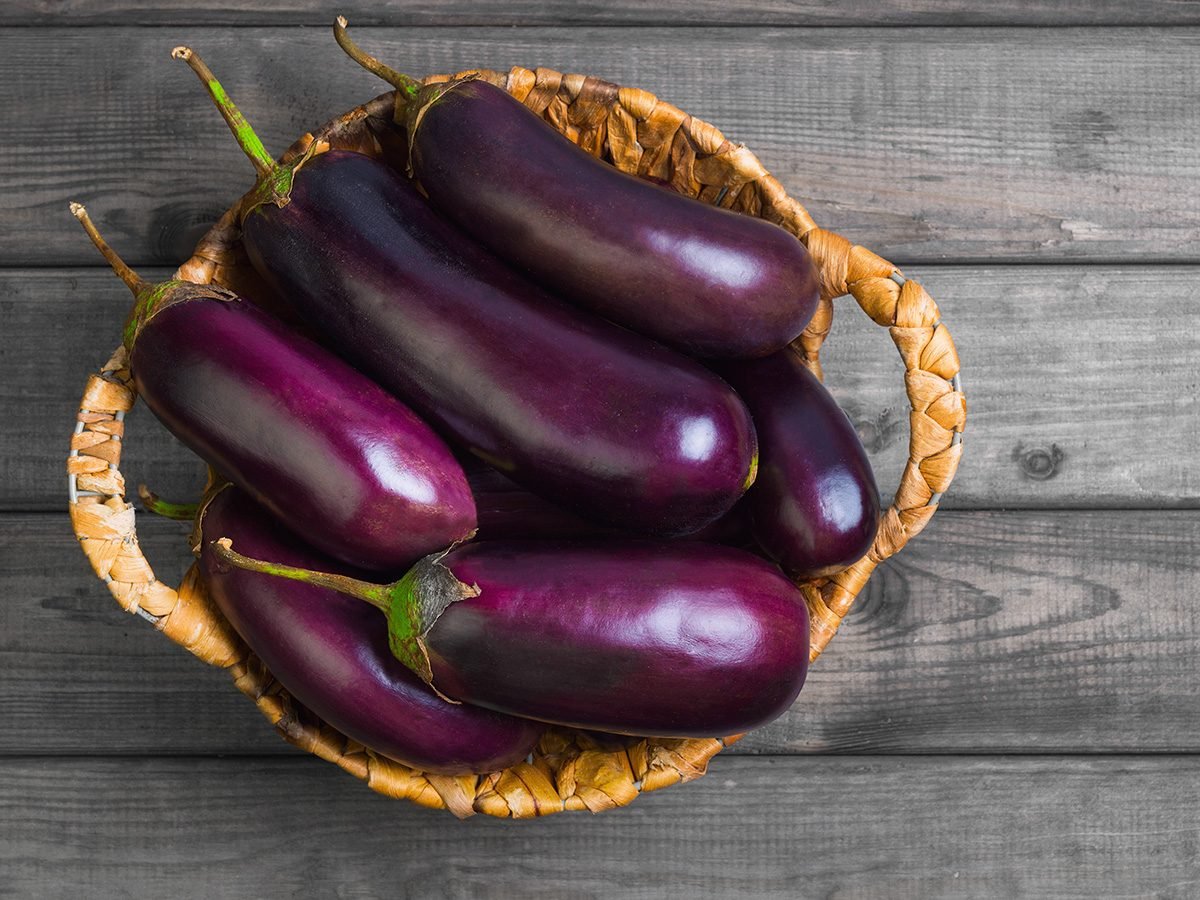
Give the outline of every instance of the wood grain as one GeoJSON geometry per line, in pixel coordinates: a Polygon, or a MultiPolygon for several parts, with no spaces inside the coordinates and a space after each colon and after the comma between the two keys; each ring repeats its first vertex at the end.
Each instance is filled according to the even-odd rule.
{"type": "Polygon", "coordinates": [[[186,0],[10,0],[0,8],[0,25],[124,24],[131,25],[231,24],[250,25],[327,25],[334,11],[364,25],[553,25],[586,24],[654,25],[895,26],[1037,25],[1042,26],[1121,25],[1200,25],[1200,9],[1185,0],[1150,0],[1133,4],[1116,0],[1054,2],[1050,0],[1005,0],[983,4],[956,0],[848,0],[834,4],[812,0],[686,0],[657,0],[649,3],[627,0],[574,2],[567,0],[484,2],[477,0],[343,0],[332,7],[321,0],[223,0],[198,3],[186,0]]]}
{"type": "MultiPolygon", "coordinates": [[[[787,716],[736,745],[736,753],[859,752],[881,753],[1196,752],[1200,746],[1200,607],[1193,601],[1200,570],[1200,512],[943,512],[920,538],[876,574],[833,644],[815,667],[799,703],[787,716]]],[[[120,612],[74,546],[65,515],[0,516],[0,592],[7,599],[0,617],[0,753],[290,753],[222,672],[206,668],[153,630],[149,624],[120,612]]],[[[183,526],[143,516],[138,529],[148,557],[164,580],[178,579],[188,561],[183,526]]]]}
{"type": "MultiPolygon", "coordinates": [[[[418,73],[521,63],[581,71],[652,90],[751,146],[821,222],[903,264],[949,260],[1196,261],[1200,235],[1200,149],[1193,137],[1200,128],[1200,31],[1193,29],[903,29],[858,29],[482,28],[360,29],[357,38],[389,61],[418,73]]],[[[259,127],[268,146],[280,149],[305,129],[379,92],[383,84],[345,60],[324,29],[273,29],[178,26],[167,28],[10,29],[0,34],[0,118],[9,123],[0,153],[0,211],[10,236],[0,247],[0,266],[86,264],[94,259],[62,208],[67,199],[80,199],[110,219],[110,238],[137,263],[177,263],[209,221],[249,184],[250,170],[188,71],[168,58],[169,47],[187,41],[202,52],[259,127]]]]}
{"type": "Polygon", "coordinates": [[[706,779],[639,798],[629,808],[593,817],[580,813],[521,823],[475,817],[465,822],[376,795],[317,760],[7,760],[0,766],[0,857],[4,892],[13,896],[228,898],[271,896],[573,898],[775,897],[818,896],[887,900],[961,898],[1193,897],[1200,881],[1196,866],[1200,765],[1196,757],[1081,759],[1061,758],[735,759],[718,757],[706,779]]]}
{"type": "MultiPolygon", "coordinates": [[[[1192,506],[1200,505],[1200,476],[1192,463],[1200,446],[1200,270],[1195,268],[949,267],[923,266],[908,270],[936,297],[959,348],[970,412],[965,459],[945,503],[946,508],[1192,506]]],[[[0,270],[0,311],[10,338],[0,350],[8,375],[0,384],[0,405],[21,411],[8,422],[6,452],[0,456],[0,509],[61,509],[66,497],[61,464],[75,411],[87,375],[109,355],[129,304],[129,293],[106,269],[74,270],[0,270]]],[[[907,409],[900,363],[888,338],[847,299],[841,302],[824,358],[828,383],[860,429],[885,496],[896,488],[907,456],[907,409]]],[[[203,469],[141,406],[132,413],[122,468],[131,487],[147,481],[165,496],[191,498],[203,487],[203,469]]],[[[96,212],[102,228],[116,228],[113,215],[96,212]]],[[[166,278],[169,270],[146,269],[146,278],[166,278]]]]}
{"type": "MultiPolygon", "coordinates": [[[[964,3],[960,0],[583,1],[347,0],[336,11],[314,0],[13,0],[0,5],[0,27],[0,44],[0,184],[0,324],[5,422],[0,488],[0,897],[448,896],[629,897],[1194,897],[1200,888],[1200,694],[1200,480],[1196,472],[1200,403],[1200,191],[1200,29],[1044,26],[1200,25],[1200,4],[1183,0],[964,3]],[[653,90],[749,144],[819,220],[902,264],[938,298],[958,343],[971,410],[965,465],[931,528],[876,575],[791,713],[717,758],[707,779],[640,799],[619,814],[516,824],[480,819],[465,823],[376,796],[330,766],[287,747],[229,682],[117,608],[87,568],[61,511],[65,497],[61,463],[82,380],[109,351],[128,301],[65,212],[66,199],[87,200],[113,242],[137,265],[173,265],[249,179],[249,171],[186,70],[166,59],[170,46],[189,41],[206,55],[273,147],[382,88],[343,59],[326,32],[333,11],[350,15],[364,45],[414,72],[523,63],[586,71],[653,90]]],[[[900,476],[905,406],[887,337],[844,304],[825,361],[831,386],[864,435],[885,493],[900,476]]],[[[197,462],[140,408],[131,419],[125,473],[175,499],[193,496],[203,477],[197,462]]],[[[142,515],[138,531],[161,577],[176,581],[188,561],[181,526],[142,515]]]]}
{"type": "MultiPolygon", "coordinates": [[[[851,0],[834,4],[809,0],[742,0],[736,4],[717,0],[660,0],[650,3],[622,0],[607,3],[552,0],[484,3],[479,0],[342,0],[335,10],[364,25],[557,25],[582,24],[661,25],[888,26],[1040,25],[1045,26],[1116,25],[1192,25],[1200,23],[1200,9],[1185,0],[1151,0],[1134,4],[1109,0],[1057,2],[1050,0],[1007,0],[983,4],[954,0],[851,0]]],[[[326,25],[334,8],[319,0],[224,0],[201,3],[176,0],[11,0],[0,7],[0,25],[124,24],[129,25],[230,24],[251,25],[326,25]]]]}

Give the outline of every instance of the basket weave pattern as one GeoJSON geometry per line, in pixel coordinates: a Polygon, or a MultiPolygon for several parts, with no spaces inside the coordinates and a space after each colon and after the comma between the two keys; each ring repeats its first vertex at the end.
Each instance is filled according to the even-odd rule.
{"type": "MultiPolygon", "coordinates": [[[[506,73],[479,70],[426,78],[429,83],[473,73],[509,91],[575,143],[626,171],[666,179],[683,193],[780,224],[805,244],[820,270],[822,288],[819,309],[797,345],[809,367],[820,376],[819,350],[831,327],[834,298],[850,293],[874,322],[888,328],[903,361],[906,392],[911,403],[909,457],[894,502],[884,515],[873,547],[864,558],[836,575],[799,584],[811,613],[812,659],[824,649],[877,564],[900,550],[930,520],[960,461],[966,413],[955,346],[933,300],[916,281],[905,279],[891,263],[831,232],[821,229],[746,147],[727,141],[720,131],[646,92],[581,75],[515,68],[506,73]]],[[[592,736],[569,729],[550,729],[528,761],[489,775],[454,777],[421,773],[377,755],[332,729],[291,697],[244,644],[208,598],[194,564],[176,590],[156,579],[137,542],[133,507],[125,501],[125,484],[119,468],[125,416],[136,400],[123,348],[85,386],[68,459],[70,517],[86,557],[124,610],[144,616],[171,639],[209,664],[224,667],[287,741],[343,768],[381,793],[465,816],[475,813],[521,818],[583,808],[595,812],[625,805],[639,794],[703,776],[710,757],[738,739],[640,739],[603,746],[592,736]]],[[[235,206],[206,234],[176,277],[199,283],[216,283],[257,297],[265,291],[241,251],[235,206]]],[[[395,96],[389,92],[302,137],[283,157],[292,160],[312,144],[380,155],[401,140],[389,124],[395,96]]]]}

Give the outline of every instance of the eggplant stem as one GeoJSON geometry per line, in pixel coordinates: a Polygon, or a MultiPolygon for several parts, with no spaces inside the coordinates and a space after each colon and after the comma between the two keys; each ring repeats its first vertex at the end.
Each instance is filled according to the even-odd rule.
{"type": "Polygon", "coordinates": [[[280,167],[265,147],[249,123],[212,72],[198,55],[190,47],[180,46],[172,49],[172,58],[184,60],[201,80],[221,115],[225,120],[242,150],[250,160],[259,176],[264,179],[277,173],[280,167]]]}
{"type": "Polygon", "coordinates": [[[246,570],[280,577],[331,589],[340,593],[366,601],[387,614],[390,608],[389,596],[392,585],[381,585],[345,576],[259,560],[245,556],[233,550],[232,541],[225,536],[210,544],[220,558],[231,565],[246,570]]]}
{"type": "Polygon", "coordinates": [[[335,40],[345,53],[361,66],[392,85],[410,100],[415,98],[423,85],[419,80],[393,69],[361,49],[347,34],[348,22],[344,16],[338,16],[333,27],[335,40]]]}
{"type": "Polygon", "coordinates": [[[145,509],[153,514],[176,521],[193,521],[200,508],[201,503],[174,503],[164,500],[151,490],[144,484],[139,484],[138,489],[138,495],[145,509]]]}
{"type": "Polygon", "coordinates": [[[118,277],[126,284],[136,297],[150,285],[128,266],[123,260],[108,244],[100,234],[83,205],[77,202],[70,202],[70,209],[73,215],[79,220],[88,236],[118,277]]]}

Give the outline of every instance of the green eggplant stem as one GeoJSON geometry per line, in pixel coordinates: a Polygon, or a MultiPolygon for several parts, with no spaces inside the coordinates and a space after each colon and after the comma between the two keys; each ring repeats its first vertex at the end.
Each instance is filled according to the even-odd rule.
{"type": "Polygon", "coordinates": [[[138,493],[144,507],[148,511],[156,515],[176,521],[193,521],[200,508],[200,503],[173,503],[162,499],[142,483],[138,488],[138,493]]]}
{"type": "Polygon", "coordinates": [[[212,72],[198,55],[190,47],[180,46],[172,49],[172,57],[186,62],[205,86],[215,105],[233,133],[239,145],[250,160],[259,176],[264,180],[276,176],[281,168],[267,150],[249,123],[212,72]]]}
{"type": "Polygon", "coordinates": [[[235,567],[250,571],[284,578],[331,589],[338,592],[370,603],[385,613],[389,613],[392,605],[391,598],[395,585],[382,585],[349,577],[254,559],[236,552],[229,538],[223,537],[211,543],[212,548],[222,560],[235,567]]]}
{"type": "Polygon", "coordinates": [[[344,16],[338,16],[334,25],[334,37],[340,47],[356,62],[361,66],[389,83],[410,100],[415,98],[423,85],[419,80],[391,68],[367,53],[351,40],[346,31],[348,23],[344,16]]]}
{"type": "Polygon", "coordinates": [[[81,204],[76,202],[70,202],[70,209],[73,215],[79,220],[90,239],[113,270],[130,289],[137,298],[142,291],[150,287],[149,283],[136,274],[106,242],[90,218],[85,207],[81,204]]]}
{"type": "Polygon", "coordinates": [[[209,545],[221,559],[234,567],[326,588],[370,603],[384,613],[387,619],[389,647],[394,656],[424,680],[432,689],[449,702],[459,702],[443,694],[433,683],[433,673],[425,635],[449,604],[480,594],[479,587],[462,584],[440,561],[444,553],[430,555],[417,562],[398,580],[389,584],[378,584],[350,577],[253,559],[236,552],[229,537],[221,537],[209,545]]]}

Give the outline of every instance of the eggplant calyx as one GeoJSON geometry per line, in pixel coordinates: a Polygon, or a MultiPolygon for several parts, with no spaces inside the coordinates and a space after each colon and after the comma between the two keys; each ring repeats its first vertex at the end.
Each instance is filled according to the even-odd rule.
{"type": "Polygon", "coordinates": [[[422,558],[398,581],[387,584],[378,584],[351,577],[249,558],[235,551],[231,539],[223,537],[209,543],[212,550],[225,563],[236,568],[284,578],[329,589],[370,603],[387,615],[390,649],[395,657],[419,676],[443,699],[452,703],[460,702],[441,693],[434,684],[426,636],[441,614],[454,602],[479,595],[481,589],[461,583],[441,561],[448,550],[422,558]]]}
{"type": "Polygon", "coordinates": [[[433,682],[433,675],[426,638],[430,630],[445,610],[453,603],[480,595],[480,588],[462,583],[441,561],[447,551],[423,557],[399,581],[387,586],[390,604],[387,610],[390,649],[394,656],[416,673],[442,698],[455,702],[441,693],[433,682]]]}
{"type": "Polygon", "coordinates": [[[209,471],[209,481],[199,502],[197,511],[194,517],[191,531],[189,537],[189,546],[193,555],[199,558],[202,551],[204,519],[212,503],[223,490],[233,487],[231,483],[220,476],[210,466],[209,471]]]}
{"type": "Polygon", "coordinates": [[[73,201],[69,206],[73,215],[78,219],[93,243],[117,275],[133,293],[135,300],[125,323],[122,335],[126,351],[132,351],[135,342],[145,324],[155,315],[171,305],[193,299],[215,299],[227,301],[238,300],[237,296],[228,290],[210,285],[199,285],[180,280],[171,280],[156,284],[149,282],[137,275],[108,244],[95,226],[83,205],[73,201]]]}
{"type": "Polygon", "coordinates": [[[337,16],[333,29],[335,40],[347,55],[365,69],[378,76],[395,88],[393,123],[407,126],[410,153],[409,158],[408,175],[412,177],[411,155],[413,136],[427,109],[459,85],[480,77],[478,73],[470,73],[445,82],[426,84],[420,80],[391,68],[377,58],[365,52],[347,34],[348,22],[344,16],[337,16]]]}
{"type": "Polygon", "coordinates": [[[413,178],[413,149],[416,134],[422,120],[430,108],[463,84],[480,79],[480,74],[473,72],[451,80],[423,85],[413,99],[401,108],[399,102],[399,93],[397,93],[397,108],[393,118],[397,124],[403,123],[406,129],[408,140],[408,157],[407,174],[413,178]]]}
{"type": "Polygon", "coordinates": [[[124,326],[122,337],[126,349],[131,352],[142,331],[154,317],[170,307],[196,300],[214,300],[224,302],[235,302],[241,299],[229,290],[213,285],[202,285],[180,280],[171,280],[148,286],[136,294],[136,299],[124,326]]]}
{"type": "Polygon", "coordinates": [[[243,200],[239,215],[239,220],[244,221],[249,214],[261,206],[271,205],[282,208],[290,202],[295,176],[313,157],[319,154],[321,147],[319,142],[313,141],[301,157],[299,161],[291,165],[277,164],[259,179],[255,186],[243,200]]]}
{"type": "Polygon", "coordinates": [[[317,142],[313,142],[298,162],[288,165],[278,163],[268,151],[248,121],[211,70],[197,53],[186,45],[172,49],[172,57],[184,61],[193,71],[204,86],[214,105],[227,124],[237,143],[249,159],[258,175],[258,181],[248,196],[241,211],[241,219],[258,206],[268,204],[283,207],[289,203],[295,174],[317,151],[317,142]]]}

